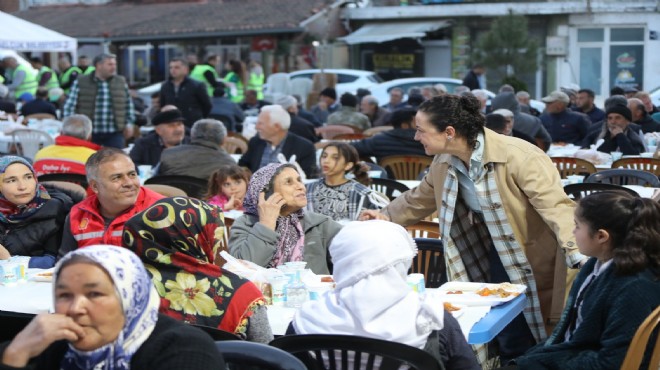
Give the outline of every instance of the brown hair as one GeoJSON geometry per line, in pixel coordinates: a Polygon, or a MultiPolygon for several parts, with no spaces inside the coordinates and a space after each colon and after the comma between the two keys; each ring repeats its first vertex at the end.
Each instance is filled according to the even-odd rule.
{"type": "Polygon", "coordinates": [[[469,147],[473,149],[476,145],[478,134],[484,132],[485,118],[480,109],[480,102],[472,94],[460,96],[447,94],[434,97],[426,101],[419,106],[418,111],[425,113],[428,117],[431,124],[435,127],[438,132],[442,132],[449,126],[453,126],[458,135],[466,139],[469,147]]]}
{"type": "Polygon", "coordinates": [[[333,142],[325,146],[321,154],[322,156],[328,147],[335,147],[337,150],[339,155],[344,159],[346,163],[350,162],[354,164],[352,168],[345,172],[345,174],[352,172],[356,181],[366,186],[370,186],[371,180],[368,175],[369,167],[364,162],[360,160],[357,150],[352,145],[341,142],[333,142]]]}
{"type": "Polygon", "coordinates": [[[207,200],[221,193],[222,184],[228,179],[243,180],[248,184],[251,174],[249,170],[243,167],[236,165],[226,165],[221,167],[217,170],[209,177],[207,191],[203,198],[207,200]]]}

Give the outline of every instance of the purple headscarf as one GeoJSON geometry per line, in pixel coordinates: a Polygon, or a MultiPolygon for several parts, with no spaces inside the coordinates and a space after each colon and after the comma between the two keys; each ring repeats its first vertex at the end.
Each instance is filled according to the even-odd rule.
{"type": "MultiPolygon", "coordinates": [[[[279,216],[276,223],[276,232],[278,236],[276,252],[267,267],[275,267],[285,262],[294,261],[302,261],[304,252],[304,232],[300,220],[303,216],[303,208],[286,216],[279,216]]],[[[258,205],[260,193],[273,186],[274,177],[277,175],[286,167],[292,168],[297,171],[295,167],[289,164],[271,163],[257,170],[251,177],[243,204],[246,214],[252,215],[258,217],[258,205]]]]}

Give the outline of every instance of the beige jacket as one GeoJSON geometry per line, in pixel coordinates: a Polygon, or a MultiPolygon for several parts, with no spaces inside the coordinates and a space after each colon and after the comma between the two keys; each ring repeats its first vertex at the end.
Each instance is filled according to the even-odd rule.
{"type": "MultiPolygon", "coordinates": [[[[543,318],[546,325],[556,323],[563,307],[566,287],[566,265],[573,266],[584,258],[579,252],[572,233],[573,227],[573,215],[575,204],[565,194],[562,188],[558,172],[548,156],[536,147],[521,140],[501,135],[485,128],[484,139],[485,144],[482,163],[485,167],[491,162],[494,169],[497,188],[508,223],[512,228],[516,240],[523,250],[531,267],[536,284],[543,318]],[[565,259],[559,258],[563,253],[565,259]]],[[[448,205],[442,201],[446,176],[451,176],[450,165],[450,155],[436,155],[427,175],[417,188],[411,190],[396,199],[382,211],[389,216],[393,222],[404,225],[412,224],[438,210],[443,214],[442,209],[448,205]]],[[[442,239],[447,239],[449,235],[442,235],[442,239]]]]}

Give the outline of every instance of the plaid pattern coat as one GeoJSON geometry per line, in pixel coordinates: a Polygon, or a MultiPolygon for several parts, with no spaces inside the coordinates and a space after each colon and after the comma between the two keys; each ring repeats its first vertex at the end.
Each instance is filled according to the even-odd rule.
{"type": "Polygon", "coordinates": [[[486,281],[489,275],[488,251],[493,243],[512,283],[528,285],[528,301],[524,313],[531,330],[538,342],[547,336],[544,325],[558,320],[564,303],[567,265],[573,266],[584,258],[579,252],[572,233],[574,204],[563,192],[558,172],[547,155],[529,143],[485,129],[483,162],[484,170],[475,182],[482,214],[472,214],[459,195],[458,179],[449,155],[439,155],[435,157],[428,173],[418,187],[405,193],[382,210],[393,222],[404,225],[412,224],[438,210],[440,222],[440,234],[445,243],[445,257],[449,279],[457,281],[486,281]]]}

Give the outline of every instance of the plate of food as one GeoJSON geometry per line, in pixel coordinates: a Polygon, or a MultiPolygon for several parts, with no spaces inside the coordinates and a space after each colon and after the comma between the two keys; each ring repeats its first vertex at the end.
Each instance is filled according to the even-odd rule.
{"type": "Polygon", "coordinates": [[[484,283],[458,282],[449,282],[442,285],[439,289],[444,301],[454,304],[460,304],[470,306],[481,306],[486,305],[495,306],[512,300],[526,291],[526,286],[522,285],[507,283],[492,284],[484,283]]]}
{"type": "Polygon", "coordinates": [[[53,271],[51,270],[49,271],[45,271],[39,272],[35,274],[32,276],[32,280],[38,282],[52,282],[53,280],[53,271]]]}
{"type": "Polygon", "coordinates": [[[457,318],[464,314],[467,307],[467,306],[459,304],[456,304],[448,302],[444,302],[443,304],[445,310],[451,313],[454,318],[457,318]]]}

